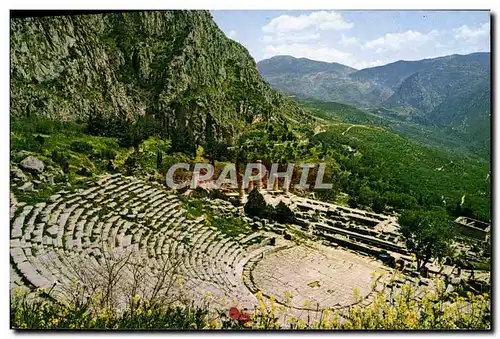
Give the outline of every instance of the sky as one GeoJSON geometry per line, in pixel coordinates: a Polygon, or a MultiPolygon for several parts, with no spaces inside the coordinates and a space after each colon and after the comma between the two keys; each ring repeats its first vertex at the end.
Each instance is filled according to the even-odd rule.
{"type": "Polygon", "coordinates": [[[490,51],[490,13],[486,11],[326,11],[267,11],[261,10],[239,11],[234,10],[222,11],[213,10],[211,14],[219,27],[230,38],[244,45],[257,62],[276,55],[288,55],[322,61],[339,63],[359,69],[382,65],[400,60],[417,60],[453,54],[465,54],[490,51]]]}

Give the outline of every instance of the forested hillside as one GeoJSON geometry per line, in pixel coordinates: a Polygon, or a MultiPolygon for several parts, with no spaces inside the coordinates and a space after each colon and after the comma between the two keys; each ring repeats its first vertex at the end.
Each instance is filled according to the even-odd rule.
{"type": "Polygon", "coordinates": [[[390,206],[398,210],[406,210],[421,207],[441,206],[448,209],[449,213],[456,216],[465,214],[478,219],[490,221],[490,186],[489,163],[464,157],[453,156],[440,150],[417,145],[409,139],[378,128],[359,125],[338,124],[332,126],[326,131],[314,136],[322,145],[336,151],[330,154],[345,172],[341,180],[342,190],[350,195],[349,205],[355,207],[372,208],[380,211],[384,210],[384,206],[390,206]]]}

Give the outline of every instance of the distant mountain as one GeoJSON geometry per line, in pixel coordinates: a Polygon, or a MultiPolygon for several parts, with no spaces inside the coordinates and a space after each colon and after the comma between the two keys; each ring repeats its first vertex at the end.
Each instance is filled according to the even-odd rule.
{"type": "Polygon", "coordinates": [[[351,74],[355,74],[357,70],[351,67],[336,63],[330,63],[311,60],[304,58],[296,58],[289,56],[275,56],[275,57],[258,62],[257,66],[261,74],[274,88],[291,95],[294,95],[300,98],[313,98],[325,101],[334,101],[359,106],[369,106],[374,103],[380,103],[394,93],[393,91],[383,86],[378,86],[370,81],[361,81],[349,78],[351,74]]]}
{"type": "Polygon", "coordinates": [[[286,56],[277,56],[263,60],[258,63],[259,72],[265,77],[286,74],[305,74],[323,72],[333,73],[339,76],[345,76],[358,70],[354,68],[337,63],[331,63],[311,60],[306,58],[295,58],[291,56],[286,56]]]}
{"type": "MultiPolygon", "coordinates": [[[[489,53],[477,53],[465,56],[457,55],[442,58],[422,60],[418,65],[412,64],[414,70],[419,69],[411,73],[407,69],[401,72],[406,76],[399,76],[385,72],[372,73],[371,77],[380,77],[380,74],[384,74],[393,87],[395,93],[385,101],[384,105],[391,107],[407,107],[421,112],[428,113],[448,100],[456,96],[470,95],[482,86],[489,85],[490,79],[489,53]]],[[[392,64],[385,66],[388,70],[402,68],[397,65],[392,64]]]]}
{"type": "Polygon", "coordinates": [[[307,98],[330,102],[337,102],[371,110],[378,109],[378,114],[405,121],[424,125],[443,126],[460,136],[464,140],[488,147],[490,139],[490,81],[491,76],[490,53],[474,53],[467,55],[453,55],[416,61],[400,61],[385,65],[356,71],[347,71],[351,68],[335,63],[322,63],[306,59],[296,59],[292,57],[277,57],[259,62],[258,67],[261,74],[274,88],[302,99],[307,98]],[[287,64],[295,67],[285,67],[285,59],[287,64]]]}
{"type": "Polygon", "coordinates": [[[428,70],[439,70],[446,66],[470,64],[484,67],[489,65],[490,53],[474,53],[467,55],[453,55],[429,59],[425,59],[417,61],[399,61],[381,66],[363,69],[351,75],[351,78],[361,81],[370,81],[380,85],[387,86],[394,90],[398,88],[406,78],[421,71],[428,70]]]}
{"type": "Polygon", "coordinates": [[[461,56],[453,56],[429,60],[427,67],[407,77],[395,90],[394,94],[383,103],[384,107],[399,110],[404,109],[409,120],[426,125],[436,125],[450,128],[456,134],[467,143],[475,143],[479,146],[488,147],[490,142],[490,114],[491,110],[490,103],[491,94],[489,53],[476,53],[471,55],[461,56]]]}

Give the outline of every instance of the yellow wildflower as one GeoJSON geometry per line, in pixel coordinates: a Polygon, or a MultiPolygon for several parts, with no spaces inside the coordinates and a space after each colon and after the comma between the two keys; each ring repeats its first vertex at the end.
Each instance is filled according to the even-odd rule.
{"type": "Polygon", "coordinates": [[[245,322],[243,325],[243,326],[248,328],[252,327],[253,324],[252,321],[247,321],[249,322],[245,322]]]}
{"type": "Polygon", "coordinates": [[[266,312],[267,308],[264,302],[262,301],[260,301],[258,310],[263,313],[266,312]]]}

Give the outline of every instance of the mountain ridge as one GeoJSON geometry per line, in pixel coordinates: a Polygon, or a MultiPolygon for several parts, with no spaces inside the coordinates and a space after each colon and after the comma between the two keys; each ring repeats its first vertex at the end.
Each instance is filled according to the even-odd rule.
{"type": "MultiPolygon", "coordinates": [[[[312,60],[307,58],[296,58],[291,56],[285,55],[278,55],[260,61],[256,64],[264,69],[268,69],[270,67],[274,67],[279,66],[285,63],[288,65],[285,66],[296,68],[293,70],[303,73],[307,73],[312,71],[333,72],[337,73],[340,75],[346,75],[358,71],[358,70],[352,67],[344,65],[339,63],[333,62],[328,62],[312,60]]],[[[280,72],[280,69],[270,69],[276,72],[280,72]]]]}
{"type": "Polygon", "coordinates": [[[391,118],[396,117],[403,122],[419,123],[423,125],[448,127],[457,132],[467,142],[472,142],[489,148],[490,137],[489,133],[490,105],[483,92],[490,92],[491,81],[490,76],[491,69],[490,62],[491,55],[488,51],[464,55],[456,54],[414,61],[398,61],[386,65],[367,68],[344,75],[321,72],[306,72],[294,73],[292,68],[284,72],[271,72],[266,69],[269,64],[263,61],[258,62],[259,69],[264,78],[275,88],[300,99],[313,99],[328,102],[337,102],[368,110],[383,108],[382,114],[390,113],[391,118]],[[473,140],[466,135],[470,132],[474,136],[473,140]],[[482,98],[483,103],[477,101],[482,98]]]}

